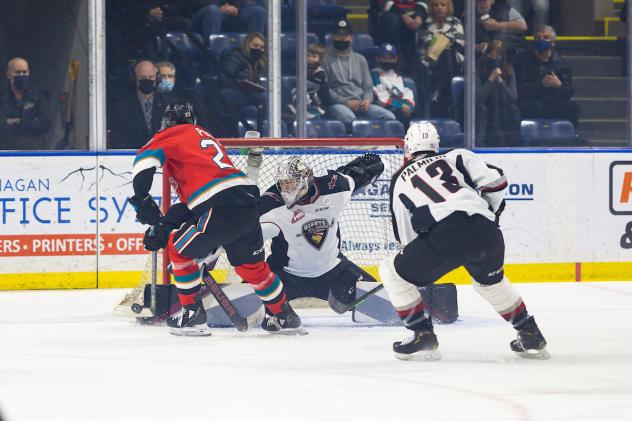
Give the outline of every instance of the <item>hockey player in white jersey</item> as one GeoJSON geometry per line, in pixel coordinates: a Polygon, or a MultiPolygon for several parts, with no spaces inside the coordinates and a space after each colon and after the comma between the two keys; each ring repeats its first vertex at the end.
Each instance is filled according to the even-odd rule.
{"type": "Polygon", "coordinates": [[[347,304],[355,299],[355,285],[358,280],[375,281],[373,277],[345,257],[340,250],[339,217],[351,199],[352,193],[375,181],[385,169],[379,155],[366,153],[334,171],[328,171],[327,175],[314,177],[311,169],[297,156],[288,157],[279,164],[275,182],[262,196],[260,219],[264,240],[272,238],[271,253],[267,260],[271,268],[281,279],[284,285],[288,300],[303,297],[313,297],[331,301],[331,297],[341,303],[347,304]]]}
{"type": "Polygon", "coordinates": [[[407,328],[415,332],[411,338],[393,344],[394,355],[401,359],[435,359],[440,357],[437,350],[438,344],[431,320],[424,312],[424,305],[418,287],[431,284],[447,273],[463,265],[473,278],[474,289],[493,306],[495,310],[517,330],[517,339],[510,342],[510,348],[522,357],[547,358],[546,342],[533,317],[528,314],[523,300],[504,275],[504,239],[496,223],[504,207],[504,198],[507,181],[501,169],[487,164],[473,152],[461,148],[439,154],[439,135],[431,123],[417,123],[410,126],[405,137],[405,154],[409,161],[391,178],[390,203],[394,233],[404,249],[398,254],[386,258],[380,266],[379,273],[393,305],[407,328]]]}

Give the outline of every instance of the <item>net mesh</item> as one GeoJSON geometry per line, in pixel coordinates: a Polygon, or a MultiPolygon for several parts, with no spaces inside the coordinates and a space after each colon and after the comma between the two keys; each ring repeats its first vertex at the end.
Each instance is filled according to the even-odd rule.
{"type": "MultiPolygon", "coordinates": [[[[374,185],[369,185],[362,191],[354,195],[339,219],[340,227],[340,242],[341,250],[346,257],[362,267],[374,276],[377,276],[377,266],[387,254],[396,252],[399,248],[392,231],[389,206],[389,189],[391,177],[403,163],[403,154],[401,149],[395,147],[375,146],[369,144],[361,147],[345,148],[265,148],[258,174],[257,183],[262,193],[275,183],[275,176],[278,164],[289,155],[299,156],[313,171],[315,177],[327,174],[327,170],[334,170],[350,162],[359,155],[370,152],[379,154],[385,166],[385,170],[374,185]]],[[[219,260],[212,275],[222,282],[241,282],[224,255],[219,260]]],[[[228,149],[229,155],[235,165],[246,172],[248,158],[247,147],[240,150],[228,149]]],[[[266,257],[270,252],[270,241],[266,241],[266,257]]]]}

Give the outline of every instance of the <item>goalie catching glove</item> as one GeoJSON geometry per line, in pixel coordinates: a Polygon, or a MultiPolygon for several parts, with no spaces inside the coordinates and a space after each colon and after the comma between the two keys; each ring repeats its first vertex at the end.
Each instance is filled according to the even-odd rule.
{"type": "Polygon", "coordinates": [[[162,215],[158,206],[150,195],[143,196],[135,195],[129,198],[129,202],[136,212],[136,217],[141,224],[154,225],[159,223],[162,215]]]}
{"type": "Polygon", "coordinates": [[[353,178],[355,182],[355,192],[370,184],[374,183],[384,170],[384,166],[379,155],[372,153],[367,153],[358,157],[357,157],[346,165],[339,167],[336,171],[349,176],[353,178]]]}

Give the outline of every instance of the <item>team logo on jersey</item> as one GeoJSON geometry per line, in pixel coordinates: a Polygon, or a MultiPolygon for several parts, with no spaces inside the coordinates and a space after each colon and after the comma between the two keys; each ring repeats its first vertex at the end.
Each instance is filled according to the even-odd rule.
{"type": "Polygon", "coordinates": [[[317,249],[320,250],[326,239],[330,225],[326,219],[316,219],[307,222],[303,224],[302,229],[302,233],[308,243],[317,249]]]}
{"type": "Polygon", "coordinates": [[[292,218],[291,223],[294,223],[305,217],[305,214],[302,209],[298,208],[300,209],[295,210],[292,218]]]}
{"type": "Polygon", "coordinates": [[[331,190],[334,189],[335,186],[337,181],[337,174],[334,174],[331,178],[328,184],[328,188],[331,190]]]}

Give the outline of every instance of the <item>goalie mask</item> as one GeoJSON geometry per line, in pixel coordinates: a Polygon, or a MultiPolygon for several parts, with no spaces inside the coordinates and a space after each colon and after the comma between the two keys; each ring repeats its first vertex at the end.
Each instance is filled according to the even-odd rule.
{"type": "Polygon", "coordinates": [[[310,185],[313,181],[313,174],[311,169],[297,156],[293,156],[286,159],[279,165],[276,176],[276,184],[283,200],[288,208],[292,207],[295,203],[303,198],[308,193],[310,185]]]}
{"type": "Polygon", "coordinates": [[[197,120],[195,114],[193,106],[187,102],[175,102],[168,105],[163,113],[161,125],[161,130],[180,124],[196,124],[197,120]]]}
{"type": "Polygon", "coordinates": [[[420,122],[411,124],[404,138],[404,151],[406,159],[411,159],[414,154],[420,152],[433,152],[438,153],[440,140],[438,133],[434,125],[429,122],[420,122]]]}

